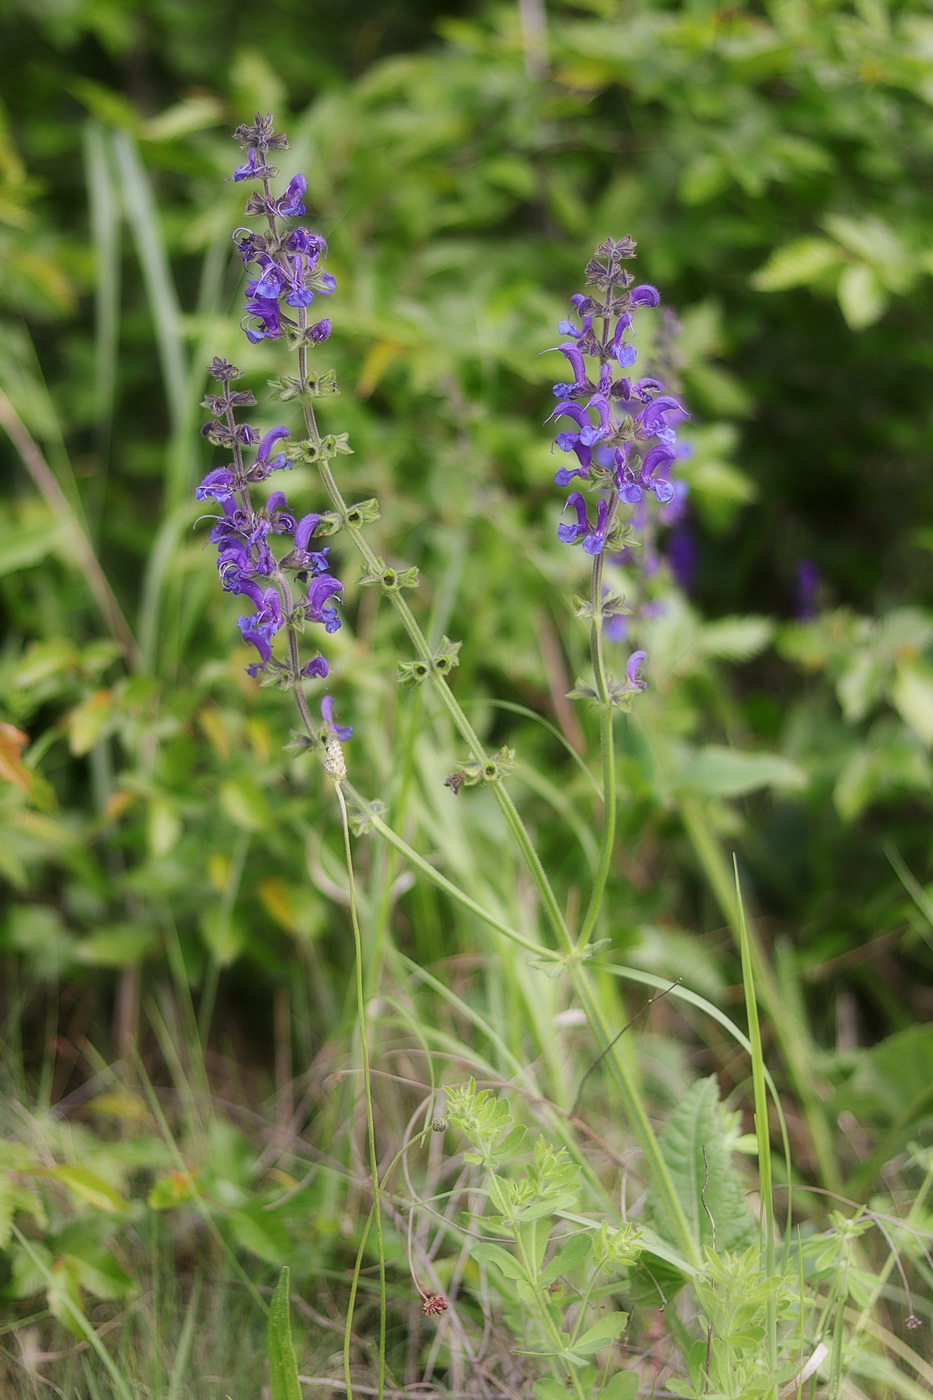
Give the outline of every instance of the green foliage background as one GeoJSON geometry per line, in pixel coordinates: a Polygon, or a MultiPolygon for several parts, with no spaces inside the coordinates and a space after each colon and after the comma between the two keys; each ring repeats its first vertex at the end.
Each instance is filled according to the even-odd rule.
{"type": "MultiPolygon", "coordinates": [[[[314,1064],[345,1026],[351,946],[340,904],[340,855],[332,803],[309,763],[286,756],[287,699],[246,679],[231,600],[220,593],[192,491],[212,460],[198,432],[206,362],[218,353],[241,365],[256,392],[283,367],[275,345],[247,346],[238,328],[242,278],[229,239],[243,212],[230,129],[266,109],[292,140],[282,173],[306,173],[312,225],[325,234],[339,289],[328,308],[341,397],[328,405],[325,430],[351,433],[345,494],[381,501],[372,546],[393,564],[418,564],[423,584],[414,602],[431,637],[463,640],[456,685],[486,743],[519,750],[517,793],[563,901],[572,909],[594,860],[590,787],[538,713],[593,764],[596,728],[563,697],[586,664],[586,636],[569,612],[586,579],[579,554],[559,547],[548,415],[558,360],[543,356],[596,243],[629,232],[639,241],[640,270],[681,320],[676,377],[693,416],[684,471],[699,562],[689,597],[664,565],[646,585],[622,566],[613,580],[638,606],[629,637],[648,651],[650,684],[621,740],[620,852],[600,933],[636,968],[719,999],[738,979],[720,856],[738,851],[745,892],[775,967],[771,1007],[787,1057],[785,1081],[805,1098],[808,1053],[824,1077],[815,1096],[844,1113],[873,1085],[866,1114],[891,1152],[929,1125],[927,1108],[896,1070],[901,1035],[927,1058],[931,938],[928,874],[933,691],[932,525],[933,19],[922,0],[547,3],[547,71],[515,5],[357,3],[262,7],[80,0],[58,7],[7,3],[0,18],[0,388],[4,397],[0,550],[2,772],[0,854],[8,1009],[24,1028],[15,1052],[38,1073],[47,1006],[60,1005],[69,1044],[109,1021],[118,1047],[129,1045],[149,996],[166,983],[192,988],[201,1026],[266,1066],[276,997],[289,989],[295,1063],[314,1064]],[[795,576],[801,559],[820,569],[819,615],[795,620],[795,576]],[[96,591],[76,528],[86,532],[139,652],[96,591]],[[841,1035],[849,1057],[821,1060],[841,1035]]],[[[337,544],[348,624],[325,644],[356,785],[386,802],[397,828],[489,907],[532,918],[493,806],[478,790],[454,800],[442,782],[463,757],[429,702],[398,694],[393,675],[405,641],[337,544]]],[[[374,987],[385,965],[416,994],[449,995],[419,969],[490,955],[486,937],[374,845],[359,846],[374,987]]],[[[502,1075],[540,1051],[569,1108],[574,1092],[529,970],[504,959],[470,1028],[502,1075]]],[[[674,1103],[694,1076],[685,1051],[658,1039],[649,1078],[662,1103],[674,1103]]],[[[869,1190],[855,1158],[821,1159],[815,1105],[802,1170],[869,1190]]],[[[302,513],[321,504],[314,479],[294,473],[288,494],[302,513]]],[[[54,1069],[56,1094],[72,1085],[77,1052],[54,1069]]],[[[315,1219],[332,1231],[333,1203],[320,1198],[315,1219]]],[[[694,1018],[704,1065],[717,1054],[694,1018]]],[[[235,1238],[253,1248],[260,1215],[235,1238]]],[[[444,1016],[467,1016],[451,991],[444,1016]]]]}

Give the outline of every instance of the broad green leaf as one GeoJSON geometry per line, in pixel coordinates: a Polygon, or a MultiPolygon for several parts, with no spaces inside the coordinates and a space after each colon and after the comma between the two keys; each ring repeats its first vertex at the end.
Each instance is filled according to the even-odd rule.
{"type": "Polygon", "coordinates": [[[74,756],[79,757],[89,752],[103,735],[116,714],[116,698],[110,689],[101,689],[73,708],[66,717],[70,751],[74,756]]]}
{"type": "Polygon", "coordinates": [[[798,286],[811,284],[842,263],[843,257],[838,247],[827,239],[813,236],[804,236],[774,250],[766,262],[750,279],[752,287],[759,291],[779,291],[798,286]]]}
{"type": "MultiPolygon", "coordinates": [[[[738,1249],[749,1243],[754,1227],[754,1219],[746,1203],[742,1179],[732,1164],[725,1140],[717,1080],[712,1076],[695,1083],[676,1107],[660,1136],[659,1144],[676,1192],[697,1245],[713,1244],[715,1227],[715,1247],[720,1252],[738,1249]]],[[[663,1237],[672,1240],[674,1235],[663,1208],[652,1187],[649,1191],[649,1200],[657,1229],[663,1237]]]]}
{"type": "Polygon", "coordinates": [[[269,1264],[280,1265],[289,1255],[291,1247],[287,1232],[279,1219],[257,1205],[232,1212],[229,1218],[229,1223],[238,1244],[269,1264]]]}
{"type": "Polygon", "coordinates": [[[35,1174],[52,1178],[61,1182],[77,1200],[99,1211],[109,1214],[124,1214],[129,1208],[129,1202],[113,1187],[96,1173],[84,1167],[68,1165],[37,1169],[35,1174]]]}
{"type": "Polygon", "coordinates": [[[479,1264],[492,1264],[507,1278],[518,1281],[527,1281],[527,1275],[523,1265],[518,1261],[501,1246],[491,1243],[482,1243],[471,1249],[471,1258],[479,1264]]]}
{"type": "Polygon", "coordinates": [[[268,804],[261,788],[253,781],[244,777],[225,781],[220,788],[220,799],[224,812],[235,825],[246,831],[257,831],[266,827],[270,819],[268,804]]]}
{"type": "Polygon", "coordinates": [[[182,832],[182,825],[176,802],[165,794],[155,794],[149,799],[147,819],[147,843],[151,855],[158,859],[168,854],[178,842],[182,832]]]}
{"type": "Polygon", "coordinates": [[[883,315],[888,303],[888,297],[884,290],[878,273],[872,268],[864,264],[848,264],[840,276],[837,292],[838,303],[851,330],[861,330],[873,324],[883,315]]]}
{"type": "Polygon", "coordinates": [[[213,904],[203,912],[199,921],[200,932],[206,946],[213,957],[223,966],[227,966],[239,956],[246,942],[245,933],[233,914],[225,907],[218,904],[213,904]]]}
{"type": "Polygon", "coordinates": [[[676,789],[692,788],[707,796],[736,797],[764,788],[783,790],[799,790],[807,786],[806,774],[797,765],[778,755],[766,753],[749,753],[717,745],[708,745],[694,752],[673,779],[676,789]]]}
{"type": "Polygon", "coordinates": [[[6,1250],[10,1243],[14,1217],[19,1212],[28,1213],[40,1229],[44,1229],[46,1225],[46,1216],[43,1204],[29,1189],[13,1182],[7,1172],[1,1172],[0,1177],[0,1249],[6,1250]]]}
{"type": "Polygon", "coordinates": [[[567,1400],[567,1389],[552,1377],[542,1377],[535,1381],[533,1389],[534,1400],[567,1400]]]}
{"type": "Polygon", "coordinates": [[[520,1209],[519,1216],[523,1223],[539,1220],[564,1210],[569,1209],[577,1203],[579,1193],[575,1191],[558,1193],[520,1209]]]}
{"type": "Polygon", "coordinates": [[[48,1278],[45,1282],[47,1304],[50,1312],[61,1324],[75,1336],[84,1339],[91,1325],[82,1321],[84,1315],[80,1302],[80,1290],[76,1267],[73,1261],[59,1258],[52,1264],[48,1278]]]}
{"type": "Polygon", "coordinates": [[[96,966],[119,967],[139,962],[153,945],[157,936],[154,930],[130,924],[120,924],[99,931],[77,942],[74,949],[77,960],[83,963],[96,966]]]}
{"type": "Polygon", "coordinates": [[[627,1313],[615,1312],[600,1319],[573,1342],[573,1350],[584,1355],[592,1354],[602,1349],[617,1339],[627,1323],[628,1317],[627,1313]]]}
{"type": "Polygon", "coordinates": [[[891,690],[891,699],[901,716],[928,748],[933,746],[933,670],[921,662],[905,663],[898,665],[895,680],[891,690]]]}
{"type": "Polygon", "coordinates": [[[752,658],[767,646],[774,632],[774,623],[768,618],[756,616],[733,616],[718,619],[703,626],[700,641],[700,648],[707,655],[734,661],[744,661],[752,658]]]}
{"type": "Polygon", "coordinates": [[[292,1341],[290,1322],[289,1293],[289,1268],[283,1267],[271,1302],[267,1332],[267,1351],[269,1363],[271,1400],[302,1400],[297,1361],[292,1341]]]}
{"type": "Polygon", "coordinates": [[[873,726],[863,745],[844,763],[835,785],[833,795],[835,805],[843,820],[851,821],[873,802],[884,800],[905,791],[928,792],[933,782],[933,766],[927,753],[916,735],[891,717],[873,726]]]}
{"type": "Polygon", "coordinates": [[[593,1237],[591,1231],[580,1231],[571,1237],[557,1252],[540,1273],[540,1282],[548,1284],[560,1276],[571,1272],[587,1257],[592,1247],[593,1237]]]}
{"type": "Polygon", "coordinates": [[[638,1393],[640,1381],[638,1373],[634,1371],[618,1371],[610,1378],[600,1395],[599,1400],[634,1400],[638,1393]]]}
{"type": "Polygon", "coordinates": [[[0,540],[0,576],[17,572],[39,562],[57,546],[66,528],[63,520],[55,520],[38,526],[22,527],[6,530],[0,540]]]}
{"type": "Polygon", "coordinates": [[[80,1254],[70,1252],[62,1256],[73,1269],[80,1286],[96,1297],[103,1299],[113,1299],[125,1297],[132,1291],[133,1285],[132,1279],[122,1268],[111,1251],[95,1246],[80,1254]]]}

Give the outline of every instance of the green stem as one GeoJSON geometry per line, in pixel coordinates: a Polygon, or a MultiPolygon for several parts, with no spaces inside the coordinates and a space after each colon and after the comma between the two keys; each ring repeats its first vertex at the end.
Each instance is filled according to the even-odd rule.
{"type": "Polygon", "coordinates": [[[649,1120],[633,1073],[599,1003],[590,979],[578,961],[569,960],[568,968],[574,990],[597,1042],[604,1049],[605,1061],[627,1117],[637,1138],[648,1167],[649,1177],[667,1219],[677,1247],[685,1262],[694,1269],[701,1269],[703,1261],[649,1120]]]}
{"type": "MultiPolygon", "coordinates": [[[[503,783],[497,780],[489,784],[533,882],[597,1044],[607,1055],[607,1063],[649,1167],[652,1178],[683,1258],[693,1267],[700,1267],[701,1260],[629,1066],[613,1038],[545,872],[530,837],[503,783]]],[[[418,658],[425,664],[436,695],[476,761],[486,763],[488,755],[444,677],[436,669],[429,645],[399,589],[386,589],[387,596],[402,623],[418,658]]],[[[320,478],[336,512],[370,571],[378,576],[384,567],[364,537],[360,527],[349,519],[349,511],[325,458],[319,459],[320,478]]],[[[609,782],[605,796],[606,825],[614,830],[614,772],[611,765],[611,719],[606,722],[607,739],[604,743],[604,773],[608,771],[609,782]]],[[[302,399],[308,439],[320,449],[322,442],[309,398],[302,399]]],[[[608,701],[608,689],[601,656],[601,632],[597,630],[595,645],[599,680],[608,701]]],[[[307,347],[303,343],[298,350],[300,384],[307,384],[307,347]]],[[[404,844],[376,818],[372,825],[398,849],[404,844]]],[[[545,951],[510,930],[507,935],[539,957],[545,951]]],[[[603,865],[608,875],[611,847],[604,835],[603,865]]],[[[601,571],[595,570],[593,587],[601,591],[601,571]]],[[[306,314],[303,307],[299,312],[299,325],[303,330],[306,314]]],[[[591,903],[593,925],[598,906],[591,903]]],[[[437,873],[430,870],[430,878],[439,884],[437,873]]],[[[465,904],[466,897],[457,893],[458,901],[465,904]]]]}
{"type": "MultiPolygon", "coordinates": [[[[341,812],[345,857],[349,886],[349,905],[354,935],[357,1002],[367,1126],[370,1173],[373,1195],[373,1216],[376,1228],[380,1294],[380,1330],[378,1376],[378,1400],[383,1400],[385,1379],[386,1329],[386,1283],[385,1256],[380,1203],[380,1186],[376,1148],[366,1021],[362,941],[355,899],[355,884],[347,807],[339,780],[333,781],[341,812]]],[[[349,1394],[349,1374],[347,1382],[349,1394]]]]}
{"type": "Polygon", "coordinates": [[[842,1182],[826,1110],[814,1086],[812,1062],[802,1045],[801,1029],[788,1011],[786,998],[782,997],[773,973],[764,956],[753,926],[745,921],[737,899],[732,875],[700,800],[694,796],[680,795],[679,806],[682,820],[714,895],[729,926],[737,947],[746,939],[750,971],[762,1006],[773,1025],[796,1092],[799,1097],[813,1146],[816,1168],[823,1186],[836,1194],[842,1190],[842,1182]]]}
{"type": "MultiPolygon", "coordinates": [[[[590,647],[595,686],[600,705],[600,745],[603,775],[603,817],[599,863],[587,910],[577,942],[578,951],[586,947],[595,929],[612,861],[616,823],[616,798],[613,714],[610,696],[610,683],[606,672],[603,643],[602,598],[603,553],[594,556],[591,580],[591,610],[590,647]]],[[[608,532],[617,509],[619,499],[617,491],[613,489],[606,526],[608,532]]]]}

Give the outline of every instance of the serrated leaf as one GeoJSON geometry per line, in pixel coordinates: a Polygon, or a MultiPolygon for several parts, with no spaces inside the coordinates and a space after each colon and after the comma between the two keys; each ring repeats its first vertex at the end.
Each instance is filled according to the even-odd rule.
{"type": "Polygon", "coordinates": [[[814,236],[806,236],[794,240],[780,248],[774,250],[766,262],[750,279],[752,287],[760,291],[778,291],[813,283],[830,270],[839,266],[844,259],[838,246],[826,239],[814,236]]]}
{"type": "Polygon", "coordinates": [[[95,1247],[81,1254],[70,1252],[62,1257],[74,1270],[80,1286],[97,1298],[112,1299],[125,1297],[132,1291],[133,1282],[110,1251],[95,1247]]]}
{"type": "Polygon", "coordinates": [[[302,1400],[297,1361],[291,1337],[289,1300],[289,1268],[283,1267],[275,1290],[270,1308],[267,1332],[267,1351],[269,1363],[271,1400],[302,1400]]]}
{"type": "Polygon", "coordinates": [[[584,1355],[590,1355],[604,1348],[616,1340],[623,1330],[628,1320],[626,1313],[614,1312],[600,1319],[573,1342],[573,1350],[584,1355]]]}
{"type": "MultiPolygon", "coordinates": [[[[754,1229],[754,1219],[746,1203],[742,1179],[734,1168],[726,1145],[717,1080],[712,1076],[695,1083],[677,1106],[659,1138],[659,1146],[670,1173],[673,1185],[698,1248],[713,1243],[715,1223],[715,1247],[720,1252],[738,1249],[749,1243],[754,1229]]],[[[676,1237],[653,1187],[648,1194],[657,1229],[664,1238],[673,1241],[676,1237]]]]}

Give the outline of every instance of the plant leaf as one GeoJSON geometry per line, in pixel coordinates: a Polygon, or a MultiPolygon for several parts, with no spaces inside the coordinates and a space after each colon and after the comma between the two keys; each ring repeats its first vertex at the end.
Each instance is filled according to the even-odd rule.
{"type": "Polygon", "coordinates": [[[289,1306],[289,1268],[283,1267],[270,1306],[267,1334],[267,1350],[269,1362],[271,1400],[302,1400],[296,1358],[291,1337],[289,1306]]]}

